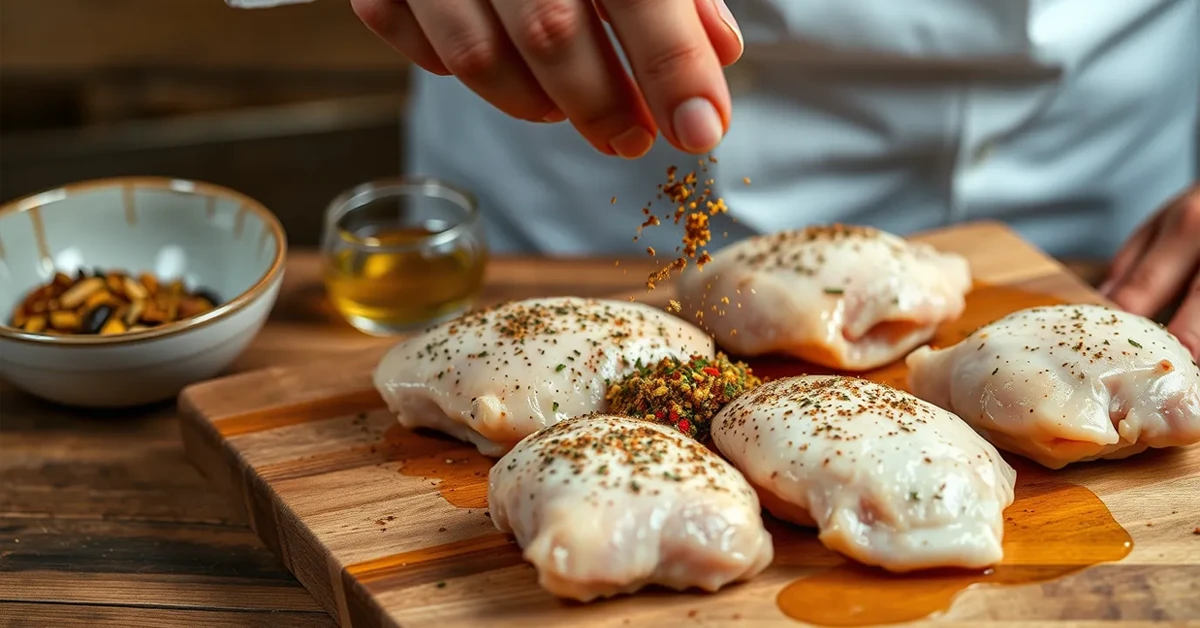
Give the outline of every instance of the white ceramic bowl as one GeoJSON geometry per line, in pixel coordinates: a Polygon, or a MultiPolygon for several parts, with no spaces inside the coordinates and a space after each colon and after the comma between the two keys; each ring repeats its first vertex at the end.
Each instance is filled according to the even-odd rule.
{"type": "Polygon", "coordinates": [[[218,375],[242,353],[265,321],[277,297],[284,271],[287,239],[279,222],[262,204],[242,194],[214,185],[177,179],[130,177],[83,182],[25,198],[0,206],[0,377],[29,393],[62,404],[89,407],[126,407],[170,399],[186,385],[218,375]],[[138,332],[110,336],[30,334],[9,326],[13,310],[31,289],[50,280],[57,269],[70,273],[81,267],[121,270],[133,273],[151,272],[163,279],[183,278],[189,288],[204,287],[223,300],[216,308],[200,316],[138,332]]]}

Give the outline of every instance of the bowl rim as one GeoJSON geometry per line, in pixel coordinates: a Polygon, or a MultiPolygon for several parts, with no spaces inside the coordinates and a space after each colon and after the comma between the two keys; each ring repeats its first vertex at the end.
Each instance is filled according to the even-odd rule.
{"type": "Polygon", "coordinates": [[[70,195],[106,187],[131,186],[135,189],[164,190],[181,194],[219,197],[238,202],[241,207],[256,214],[267,227],[276,244],[276,252],[267,271],[249,288],[221,305],[201,315],[145,330],[107,336],[91,335],[50,335],[25,332],[0,321],[0,340],[13,340],[37,345],[87,347],[105,347],[122,346],[150,341],[187,330],[203,327],[242,310],[267,291],[283,272],[287,254],[287,238],[279,219],[259,201],[245,194],[217,184],[174,177],[140,176],[125,176],[87,180],[60,186],[29,195],[0,205],[0,217],[24,212],[63,200],[70,195]]]}

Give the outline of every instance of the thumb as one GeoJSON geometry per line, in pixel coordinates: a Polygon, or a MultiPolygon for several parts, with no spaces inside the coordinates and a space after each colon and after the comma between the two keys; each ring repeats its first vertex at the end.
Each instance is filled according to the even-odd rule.
{"type": "Polygon", "coordinates": [[[698,14],[722,66],[727,66],[737,61],[742,55],[744,48],[744,41],[739,27],[736,20],[724,0],[695,0],[698,14]]]}

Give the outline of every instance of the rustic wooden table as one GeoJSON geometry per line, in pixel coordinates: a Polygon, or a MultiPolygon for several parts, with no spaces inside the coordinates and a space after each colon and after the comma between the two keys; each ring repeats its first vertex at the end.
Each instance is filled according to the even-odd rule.
{"type": "MultiPolygon", "coordinates": [[[[136,411],[80,412],[43,403],[0,383],[0,626],[162,626],[167,625],[328,627],[334,622],[183,457],[173,403],[136,411]]],[[[269,323],[232,370],[241,371],[317,359],[329,359],[387,341],[365,337],[335,317],[324,300],[317,256],[310,251],[292,254],[281,295],[269,323]]],[[[654,263],[645,259],[625,260],[615,269],[612,259],[537,260],[528,258],[502,258],[491,262],[484,301],[554,294],[605,296],[637,288],[654,263]]],[[[1101,278],[1103,264],[1084,263],[1068,265],[1094,285],[1101,278]]]]}

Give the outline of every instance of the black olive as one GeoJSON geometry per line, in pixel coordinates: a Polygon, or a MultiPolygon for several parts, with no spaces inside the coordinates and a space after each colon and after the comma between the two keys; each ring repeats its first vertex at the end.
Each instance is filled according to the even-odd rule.
{"type": "Polygon", "coordinates": [[[199,289],[193,292],[194,296],[206,299],[215,307],[221,304],[220,299],[211,291],[204,289],[199,289]]]}
{"type": "Polygon", "coordinates": [[[108,305],[102,305],[89,312],[84,318],[82,328],[83,333],[90,334],[97,334],[102,328],[112,314],[114,309],[108,305]]]}

